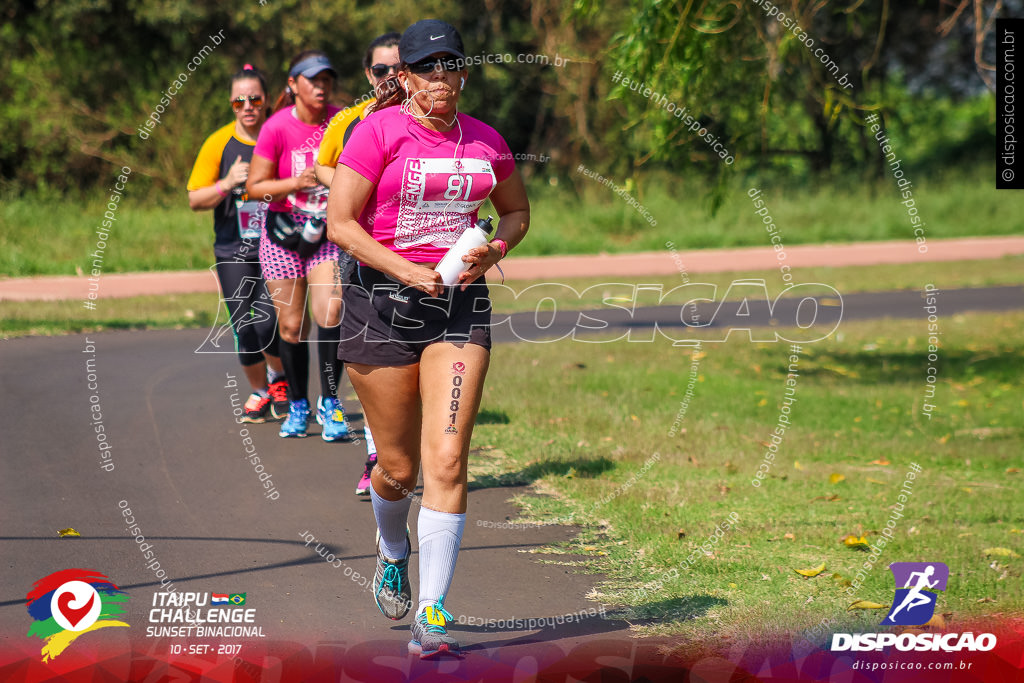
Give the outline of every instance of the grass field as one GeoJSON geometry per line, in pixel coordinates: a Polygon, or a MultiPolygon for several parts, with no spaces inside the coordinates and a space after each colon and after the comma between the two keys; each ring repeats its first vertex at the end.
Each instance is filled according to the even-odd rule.
{"type": "MultiPolygon", "coordinates": [[[[723,207],[712,217],[707,213],[706,189],[701,184],[678,179],[662,182],[653,181],[630,193],[650,212],[658,225],[649,225],[636,210],[602,184],[577,175],[578,194],[567,187],[567,181],[557,188],[537,181],[530,189],[533,214],[530,236],[515,252],[520,255],[536,255],[664,250],[670,240],[679,249],[769,245],[769,236],[746,193],[755,182],[735,180],[723,207]]],[[[912,227],[894,186],[885,183],[867,186],[839,183],[799,189],[764,187],[762,195],[785,245],[866,240],[913,239],[912,227]]],[[[54,199],[14,198],[0,204],[0,276],[71,275],[91,269],[105,207],[100,201],[84,204],[54,199]]],[[[212,259],[212,214],[190,212],[183,190],[178,202],[150,197],[127,197],[118,208],[102,250],[103,273],[206,268],[212,259]]],[[[994,191],[987,168],[944,179],[916,179],[914,191],[927,239],[1019,233],[1019,217],[1024,211],[1024,195],[994,191]]],[[[487,203],[480,213],[494,213],[487,203]]]]}
{"type": "Polygon", "coordinates": [[[608,576],[592,597],[617,608],[642,634],[679,634],[689,652],[727,647],[731,642],[768,642],[799,632],[821,643],[823,630],[854,632],[877,631],[885,609],[846,610],[857,599],[890,605],[894,582],[886,568],[893,561],[942,561],[951,569],[949,586],[939,599],[939,611],[953,630],[967,622],[1024,615],[1022,569],[1024,510],[1019,503],[1024,435],[1020,381],[1024,358],[1024,313],[960,315],[941,319],[933,418],[923,415],[928,364],[925,322],[908,320],[843,324],[831,338],[802,347],[790,425],[760,489],[752,486],[780,414],[791,351],[787,344],[710,343],[697,352],[660,343],[565,343],[502,345],[495,349],[470,463],[476,487],[529,482],[535,494],[520,497],[524,515],[508,524],[509,542],[523,542],[531,533],[528,525],[570,519],[583,525],[576,541],[546,551],[545,560],[608,576]],[[856,590],[846,591],[871,554],[842,543],[849,533],[876,544],[890,517],[913,462],[921,466],[894,534],[856,590]],[[796,573],[825,565],[813,579],[796,573]],[[723,529],[731,516],[738,524],[723,529]]]}
{"type": "MultiPolygon", "coordinates": [[[[188,294],[98,300],[96,310],[86,310],[80,301],[34,302],[0,302],[0,338],[30,335],[66,334],[114,329],[156,329],[210,327],[223,309],[217,294],[188,294]]],[[[981,260],[939,264],[917,263],[895,266],[877,266],[797,269],[794,273],[794,281],[829,284],[842,294],[858,292],[906,289],[922,289],[925,283],[932,282],[943,289],[1018,284],[1024,284],[1024,257],[1017,256],[994,260],[981,260]]],[[[570,290],[560,290],[566,296],[557,302],[562,310],[598,308],[607,294],[603,288],[593,286],[610,281],[661,285],[666,292],[684,282],[679,275],[631,278],[567,278],[562,282],[583,296],[574,296],[570,290]]],[[[710,283],[719,288],[719,296],[725,296],[731,281],[758,277],[766,281],[770,296],[777,296],[783,289],[778,270],[703,274],[692,274],[691,283],[710,283]]],[[[538,281],[507,281],[508,289],[493,288],[494,310],[501,312],[518,312],[536,307],[537,297],[515,296],[538,281]]]]}

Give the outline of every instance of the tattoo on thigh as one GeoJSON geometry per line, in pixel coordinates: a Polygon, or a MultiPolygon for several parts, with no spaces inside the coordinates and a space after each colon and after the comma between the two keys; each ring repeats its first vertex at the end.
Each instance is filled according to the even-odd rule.
{"type": "Polygon", "coordinates": [[[339,262],[337,260],[333,262],[333,280],[331,290],[332,295],[340,294],[342,283],[342,270],[339,262]]]}
{"type": "Polygon", "coordinates": [[[450,422],[445,431],[446,434],[458,435],[458,431],[455,425],[457,420],[462,391],[463,377],[465,373],[465,364],[462,362],[454,362],[452,369],[452,387],[450,396],[451,398],[449,406],[450,414],[449,416],[450,422]]]}

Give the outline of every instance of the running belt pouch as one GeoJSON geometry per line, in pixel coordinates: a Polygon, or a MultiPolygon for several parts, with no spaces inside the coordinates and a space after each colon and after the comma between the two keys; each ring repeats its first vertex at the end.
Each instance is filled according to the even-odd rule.
{"type": "MultiPolygon", "coordinates": [[[[269,212],[267,231],[271,241],[286,249],[299,253],[302,257],[307,258],[316,252],[326,237],[326,229],[317,242],[308,242],[302,238],[302,232],[305,225],[305,217],[300,221],[287,212],[269,212]]],[[[310,217],[307,219],[314,223],[325,221],[319,218],[310,217]]]]}
{"type": "Polygon", "coordinates": [[[271,211],[268,214],[267,229],[268,237],[276,244],[292,251],[297,251],[301,237],[303,225],[294,220],[290,213],[271,211]]]}
{"type": "Polygon", "coordinates": [[[452,296],[454,288],[447,287],[441,297],[433,297],[413,287],[405,285],[374,269],[361,265],[357,269],[358,281],[369,295],[373,307],[384,321],[389,323],[402,324],[403,320],[414,321],[430,321],[447,320],[450,316],[453,305],[452,296]]]}

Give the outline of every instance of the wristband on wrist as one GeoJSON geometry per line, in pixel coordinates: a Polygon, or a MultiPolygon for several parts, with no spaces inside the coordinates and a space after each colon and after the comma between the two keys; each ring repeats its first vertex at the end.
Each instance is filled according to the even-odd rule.
{"type": "Polygon", "coordinates": [[[508,251],[508,246],[506,241],[501,239],[495,239],[491,241],[498,246],[500,252],[501,258],[505,257],[508,251]]]}
{"type": "Polygon", "coordinates": [[[215,189],[222,198],[227,196],[228,193],[223,191],[221,188],[220,184],[220,180],[218,179],[215,183],[214,185],[215,189]]]}

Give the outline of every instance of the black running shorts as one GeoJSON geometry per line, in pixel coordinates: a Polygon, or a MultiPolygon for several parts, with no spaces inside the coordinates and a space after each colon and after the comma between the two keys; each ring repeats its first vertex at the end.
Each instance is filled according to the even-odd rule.
{"type": "Polygon", "coordinates": [[[345,362],[377,366],[402,366],[418,363],[423,350],[430,344],[441,342],[474,344],[490,350],[491,346],[491,302],[484,278],[479,279],[464,291],[452,286],[446,287],[441,297],[422,300],[424,294],[388,278],[383,273],[359,264],[350,282],[343,287],[343,305],[338,358],[345,362]]]}

